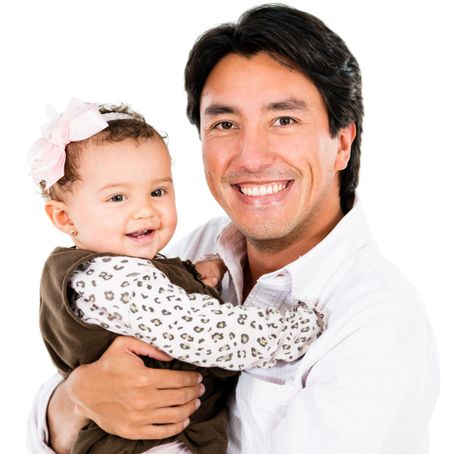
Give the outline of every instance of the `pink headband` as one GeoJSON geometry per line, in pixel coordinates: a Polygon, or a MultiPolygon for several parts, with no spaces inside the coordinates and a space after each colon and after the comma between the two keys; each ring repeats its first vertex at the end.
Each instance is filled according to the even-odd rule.
{"type": "Polygon", "coordinates": [[[108,121],[130,118],[128,114],[116,113],[109,113],[101,115],[96,104],[86,103],[73,97],[64,113],[58,115],[51,107],[46,110],[51,121],[42,126],[43,137],[34,143],[28,155],[28,160],[30,167],[30,175],[37,185],[44,181],[46,190],[64,176],[64,166],[66,157],[65,148],[68,143],[87,139],[108,127],[108,121]]]}

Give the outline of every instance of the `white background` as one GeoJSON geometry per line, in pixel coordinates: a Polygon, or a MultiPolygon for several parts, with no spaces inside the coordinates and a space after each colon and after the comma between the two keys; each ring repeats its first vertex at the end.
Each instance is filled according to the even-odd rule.
{"type": "MultiPolygon", "coordinates": [[[[89,102],[125,102],[146,115],[148,121],[169,134],[169,146],[173,157],[180,219],[176,239],[212,216],[222,214],[208,193],[203,176],[199,143],[195,128],[186,120],[183,72],[189,49],[198,35],[211,26],[236,19],[246,9],[258,3],[250,1],[193,1],[187,2],[130,0],[16,1],[0,5],[0,125],[2,134],[0,180],[3,189],[1,223],[3,269],[0,299],[1,309],[1,354],[0,419],[2,452],[25,452],[25,423],[30,402],[39,385],[54,372],[41,340],[38,329],[38,283],[42,263],[52,247],[69,242],[53,229],[44,214],[42,202],[28,177],[25,158],[30,145],[39,137],[41,124],[46,121],[45,102],[62,111],[73,94],[89,102]]],[[[363,72],[366,114],[363,146],[360,194],[375,237],[385,254],[400,267],[421,292],[435,333],[441,358],[442,378],[441,396],[431,423],[431,454],[443,453],[448,441],[450,378],[449,361],[449,239],[450,224],[448,218],[449,128],[449,14],[444,12],[445,2],[329,0],[292,0],[290,4],[318,16],[344,39],[359,61],[363,72]]]]}

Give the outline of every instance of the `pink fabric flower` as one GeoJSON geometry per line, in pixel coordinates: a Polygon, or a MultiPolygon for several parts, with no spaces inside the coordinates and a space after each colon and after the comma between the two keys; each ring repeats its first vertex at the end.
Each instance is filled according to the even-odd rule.
{"type": "Polygon", "coordinates": [[[65,148],[68,143],[87,139],[108,127],[108,123],[101,115],[96,104],[85,103],[78,99],[73,98],[66,109],[65,112],[59,115],[52,109],[48,110],[48,114],[50,118],[50,122],[42,126],[43,137],[34,143],[28,155],[28,160],[30,167],[30,175],[37,184],[44,182],[47,189],[64,176],[64,166],[66,157],[65,148]]]}

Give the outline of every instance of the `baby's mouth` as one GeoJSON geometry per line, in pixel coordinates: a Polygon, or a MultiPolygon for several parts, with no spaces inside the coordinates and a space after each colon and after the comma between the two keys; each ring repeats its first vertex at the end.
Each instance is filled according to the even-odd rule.
{"type": "Polygon", "coordinates": [[[138,231],[126,234],[126,236],[138,239],[144,238],[147,236],[152,234],[154,230],[147,229],[143,229],[138,231]]]}

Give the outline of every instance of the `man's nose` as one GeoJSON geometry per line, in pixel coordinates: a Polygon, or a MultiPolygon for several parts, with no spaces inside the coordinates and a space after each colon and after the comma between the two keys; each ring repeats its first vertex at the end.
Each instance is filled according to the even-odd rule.
{"type": "Polygon", "coordinates": [[[269,141],[266,133],[263,128],[254,127],[245,129],[241,132],[239,140],[239,152],[236,157],[235,164],[237,164],[246,170],[256,172],[272,164],[274,159],[274,155],[270,148],[269,141]]]}

